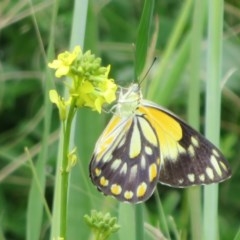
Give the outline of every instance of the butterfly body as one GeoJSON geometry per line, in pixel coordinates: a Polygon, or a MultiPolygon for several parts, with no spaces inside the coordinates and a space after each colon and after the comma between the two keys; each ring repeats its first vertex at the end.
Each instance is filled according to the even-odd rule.
{"type": "Polygon", "coordinates": [[[158,181],[164,184],[175,187],[185,187],[194,185],[207,184],[223,181],[231,176],[230,167],[221,152],[209,141],[179,118],[172,113],[156,104],[143,99],[138,85],[134,84],[129,88],[120,90],[118,101],[115,107],[115,113],[97,142],[90,165],[90,176],[93,182],[104,194],[113,196],[121,201],[133,203],[137,203],[147,200],[152,194],[156,187],[158,181]]]}

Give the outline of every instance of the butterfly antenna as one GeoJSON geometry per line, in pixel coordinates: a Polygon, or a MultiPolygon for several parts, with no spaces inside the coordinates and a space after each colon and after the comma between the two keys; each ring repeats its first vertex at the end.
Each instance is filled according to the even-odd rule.
{"type": "Polygon", "coordinates": [[[154,57],[154,58],[150,66],[142,79],[139,83],[140,86],[142,83],[146,78],[153,66],[157,59],[157,57],[154,57]]]}

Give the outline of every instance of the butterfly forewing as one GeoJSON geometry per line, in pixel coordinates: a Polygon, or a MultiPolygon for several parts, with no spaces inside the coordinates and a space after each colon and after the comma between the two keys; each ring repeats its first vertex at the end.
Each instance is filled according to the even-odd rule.
{"type": "Polygon", "coordinates": [[[161,183],[176,187],[182,187],[194,185],[215,183],[223,181],[231,176],[231,171],[228,163],[220,151],[210,142],[204,137],[173,114],[154,104],[147,102],[143,108],[152,126],[154,126],[159,138],[161,153],[162,164],[161,165],[159,180],[161,183]]]}
{"type": "Polygon", "coordinates": [[[123,121],[120,125],[115,127],[120,129],[120,131],[113,128],[110,132],[107,128],[111,128],[111,124],[116,116],[114,116],[105,131],[109,134],[103,134],[96,146],[90,166],[90,176],[95,185],[97,185],[98,189],[107,195],[111,195],[121,201],[136,203],[147,200],[152,194],[156,186],[159,176],[160,160],[159,145],[156,133],[148,121],[140,114],[136,114],[123,121]],[[108,140],[113,131],[117,134],[112,139],[113,142],[108,142],[108,140]],[[102,148],[106,143],[110,146],[107,148],[102,148]],[[99,151],[101,153],[99,159],[99,151]]]}

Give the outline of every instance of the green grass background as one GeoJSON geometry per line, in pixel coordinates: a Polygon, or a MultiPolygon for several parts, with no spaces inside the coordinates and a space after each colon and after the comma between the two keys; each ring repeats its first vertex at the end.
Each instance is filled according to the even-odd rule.
{"type": "Polygon", "coordinates": [[[57,1],[13,1],[1,0],[0,5],[0,165],[0,239],[22,240],[53,239],[58,229],[58,199],[53,197],[58,189],[57,173],[60,169],[56,162],[61,151],[60,126],[57,109],[48,101],[48,90],[55,87],[64,93],[62,82],[54,79],[52,72],[47,67],[47,62],[53,59],[61,51],[72,49],[74,45],[80,44],[85,50],[89,49],[103,60],[104,65],[111,64],[111,75],[119,85],[125,86],[134,81],[139,76],[144,65],[148,69],[156,55],[157,60],[142,84],[144,97],[153,100],[173,111],[203,133],[212,126],[220,125],[220,139],[212,139],[221,149],[232,166],[233,175],[231,179],[219,185],[219,194],[213,193],[219,205],[217,216],[214,222],[209,222],[213,205],[207,212],[207,199],[212,198],[208,191],[198,187],[185,190],[158,185],[158,196],[152,198],[140,207],[120,203],[99,193],[89,179],[88,166],[95,143],[111,115],[99,114],[88,109],[80,109],[73,129],[72,145],[78,146],[79,161],[71,173],[69,199],[68,239],[92,239],[91,231],[83,220],[84,214],[90,214],[91,209],[108,212],[117,217],[122,228],[110,238],[119,240],[134,239],[160,239],[160,230],[169,239],[204,239],[211,239],[211,228],[216,239],[240,239],[240,189],[239,185],[240,129],[240,76],[239,72],[240,60],[239,24],[240,20],[240,2],[232,0],[223,1],[224,15],[218,10],[220,0],[212,1],[213,11],[209,5],[209,1],[193,0],[180,1],[176,0],[157,0],[152,10],[140,23],[144,2],[139,0],[129,1],[118,0],[110,1],[57,1]],[[212,79],[210,54],[220,54],[216,64],[222,91],[210,91],[206,84],[212,79]],[[207,110],[211,104],[204,102],[207,94],[218,99],[221,94],[221,106],[207,110]],[[221,33],[214,33],[216,38],[209,38],[209,30],[211,34],[220,22],[223,26],[221,33]],[[206,115],[210,110],[216,114],[205,122],[206,115]],[[209,49],[220,45],[219,52],[212,53],[209,49]],[[30,156],[23,150],[26,146],[29,150],[30,156]],[[214,11],[220,14],[214,17],[214,11]],[[144,23],[148,27],[144,31],[144,23]]]}

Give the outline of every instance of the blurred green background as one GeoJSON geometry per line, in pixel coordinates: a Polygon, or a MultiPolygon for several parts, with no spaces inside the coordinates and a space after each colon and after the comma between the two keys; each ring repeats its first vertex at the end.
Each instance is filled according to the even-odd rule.
{"type": "MultiPolygon", "coordinates": [[[[52,9],[54,1],[32,1],[31,5],[27,0],[15,1],[1,0],[0,5],[0,239],[21,240],[26,238],[26,226],[35,216],[26,214],[28,206],[30,186],[33,179],[33,173],[29,163],[29,158],[23,148],[28,147],[35,164],[41,151],[43,133],[45,128],[44,119],[46,113],[44,105],[45,87],[48,76],[46,72],[46,63],[54,58],[46,60],[46,52],[49,44],[51,27],[52,9]]],[[[240,43],[239,39],[240,25],[240,2],[236,0],[229,0],[224,2],[223,56],[222,73],[221,139],[220,148],[232,166],[233,176],[229,181],[220,184],[219,205],[219,223],[220,239],[228,240],[234,238],[240,226],[240,175],[239,171],[240,147],[239,137],[240,133],[240,75],[239,71],[240,61],[240,43]]],[[[134,77],[134,43],[136,43],[138,25],[142,11],[143,1],[139,0],[128,1],[118,0],[108,1],[90,1],[86,29],[84,50],[91,49],[93,53],[102,58],[104,65],[111,64],[111,75],[121,86],[132,82],[134,77]]],[[[84,212],[89,215],[89,210],[94,207],[99,210],[110,209],[113,215],[119,216],[116,206],[116,200],[106,199],[92,185],[88,176],[88,165],[95,142],[110,117],[110,114],[99,114],[86,109],[80,111],[75,130],[76,142],[80,152],[80,159],[83,163],[77,166],[72,175],[81,175],[79,185],[75,182],[71,186],[74,190],[74,194],[81,196],[82,202],[76,202],[75,209],[76,219],[83,219],[84,212]]],[[[186,120],[187,110],[187,100],[190,71],[189,66],[190,62],[189,49],[181,52],[183,44],[192,28],[192,18],[189,12],[189,19],[164,75],[160,83],[159,95],[155,96],[148,95],[186,120]],[[171,78],[173,84],[166,87],[166,82],[171,78]],[[183,53],[181,64],[176,59],[183,53]]],[[[152,47],[148,59],[150,65],[154,57],[158,57],[157,62],[150,71],[148,78],[154,78],[154,74],[175,25],[182,5],[182,1],[176,0],[157,0],[154,9],[155,18],[152,24],[152,35],[156,34],[156,42],[151,38],[152,47]]],[[[166,217],[171,216],[182,239],[190,239],[190,229],[188,204],[185,190],[157,185],[166,217]]],[[[48,149],[43,170],[46,182],[44,195],[51,210],[53,202],[54,185],[59,135],[59,120],[57,111],[53,106],[50,127],[50,133],[48,137],[48,149]]],[[[69,49],[73,8],[73,1],[60,1],[54,38],[55,54],[69,49]]],[[[206,79],[206,43],[205,38],[207,31],[206,27],[203,31],[200,60],[201,66],[200,78],[201,82],[201,116],[200,120],[201,132],[204,132],[204,100],[205,94],[204,83],[206,79]]],[[[40,230],[40,239],[49,239],[50,225],[44,210],[40,230]]],[[[157,220],[154,199],[150,199],[146,204],[151,224],[156,224],[157,220]]],[[[82,221],[80,225],[86,235],[90,231],[82,221]]],[[[149,80],[144,90],[146,97],[151,84],[149,80]]],[[[62,89],[61,81],[56,80],[57,88],[62,89]]],[[[111,239],[123,239],[120,235],[113,235],[111,239]]],[[[79,228],[77,221],[70,224],[79,228]]],[[[73,239],[88,239],[83,237],[73,239]]],[[[176,235],[172,234],[174,240],[176,235]]]]}

